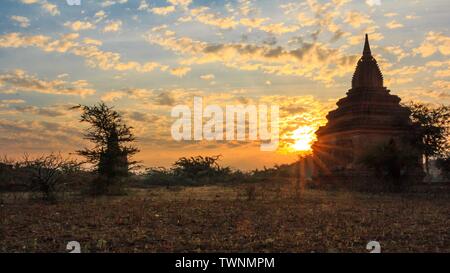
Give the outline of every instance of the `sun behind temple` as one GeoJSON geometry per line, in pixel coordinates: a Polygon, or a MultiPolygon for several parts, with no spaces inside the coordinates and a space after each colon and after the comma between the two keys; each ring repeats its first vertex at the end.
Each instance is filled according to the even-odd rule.
{"type": "MultiPolygon", "coordinates": [[[[341,99],[337,103],[338,108],[328,113],[327,117],[328,123],[324,126],[319,128],[316,133],[318,140],[313,144],[314,176],[319,183],[370,183],[373,173],[361,163],[363,157],[367,154],[372,152],[375,147],[382,145],[389,145],[399,149],[407,149],[414,141],[416,127],[409,118],[410,111],[399,104],[401,99],[397,96],[390,94],[390,90],[383,86],[383,76],[375,59],[372,55],[367,34],[366,34],[363,54],[357,64],[352,80],[352,88],[347,92],[347,96],[341,99]]],[[[423,175],[420,167],[421,156],[418,151],[414,158],[418,165],[406,174],[410,183],[421,179],[423,175]]]]}

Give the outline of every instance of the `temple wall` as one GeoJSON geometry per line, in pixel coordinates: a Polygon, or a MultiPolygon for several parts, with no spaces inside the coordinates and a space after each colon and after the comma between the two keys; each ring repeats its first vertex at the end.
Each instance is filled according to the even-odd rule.
{"type": "Polygon", "coordinates": [[[360,163],[362,157],[377,145],[386,144],[393,138],[399,145],[403,145],[405,133],[403,132],[391,132],[387,131],[383,133],[377,132],[355,133],[340,133],[321,137],[319,141],[315,145],[314,157],[319,161],[323,162],[325,166],[321,167],[327,167],[330,171],[334,170],[351,169],[361,169],[362,167],[360,163]]]}

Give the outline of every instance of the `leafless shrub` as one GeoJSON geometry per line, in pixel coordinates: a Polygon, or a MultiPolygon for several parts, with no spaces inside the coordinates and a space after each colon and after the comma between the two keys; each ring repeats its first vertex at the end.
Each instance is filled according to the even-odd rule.
{"type": "Polygon", "coordinates": [[[56,193],[62,189],[67,185],[70,184],[74,174],[80,171],[80,163],[69,158],[64,158],[59,154],[52,153],[49,155],[45,155],[31,159],[28,155],[24,155],[23,160],[18,163],[20,170],[26,173],[29,181],[31,190],[41,192],[43,200],[52,202],[56,201],[56,193]]]}

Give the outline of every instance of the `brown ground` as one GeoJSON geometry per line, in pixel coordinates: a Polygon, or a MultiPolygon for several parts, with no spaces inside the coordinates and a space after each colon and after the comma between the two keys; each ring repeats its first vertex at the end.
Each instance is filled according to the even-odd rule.
{"type": "Polygon", "coordinates": [[[83,252],[310,252],[367,252],[366,245],[371,240],[379,241],[383,252],[450,252],[450,198],[446,197],[437,197],[394,195],[382,196],[340,192],[325,192],[309,190],[304,192],[300,200],[296,200],[278,189],[265,189],[258,187],[256,191],[256,200],[247,201],[245,186],[229,187],[211,186],[173,190],[155,188],[143,190],[134,190],[130,196],[64,201],[56,205],[47,205],[42,203],[16,200],[3,196],[5,204],[1,205],[0,252],[65,252],[66,243],[73,240],[80,241],[83,252]]]}

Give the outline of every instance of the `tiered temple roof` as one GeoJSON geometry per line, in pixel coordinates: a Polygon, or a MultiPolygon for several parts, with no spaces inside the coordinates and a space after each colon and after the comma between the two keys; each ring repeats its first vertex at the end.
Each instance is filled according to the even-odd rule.
{"type": "Polygon", "coordinates": [[[389,94],[389,90],[383,86],[383,77],[376,60],[372,55],[367,34],[366,35],[363,54],[357,64],[352,80],[352,88],[347,92],[347,96],[339,100],[337,103],[338,108],[330,112],[327,116],[328,121],[327,125],[320,128],[316,133],[319,138],[324,135],[360,130],[396,131],[409,129],[411,125],[409,117],[409,110],[399,105],[400,97],[389,94]]]}

